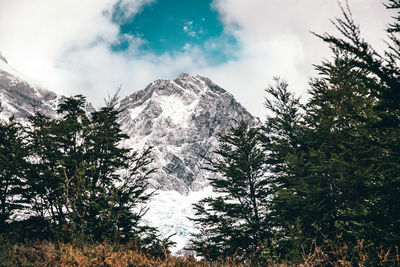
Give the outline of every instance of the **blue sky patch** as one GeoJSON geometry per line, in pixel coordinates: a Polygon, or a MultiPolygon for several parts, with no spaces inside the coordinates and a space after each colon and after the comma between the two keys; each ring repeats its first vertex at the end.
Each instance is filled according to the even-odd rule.
{"type": "Polygon", "coordinates": [[[182,52],[188,49],[195,47],[199,48],[203,53],[204,59],[208,64],[215,65],[223,63],[234,58],[232,52],[238,48],[238,42],[233,36],[225,32],[217,11],[211,7],[212,0],[196,0],[192,1],[182,0],[156,0],[154,3],[144,5],[140,12],[134,16],[123,20],[118,18],[129,16],[124,16],[124,12],[126,12],[120,2],[115,5],[113,11],[112,18],[114,22],[120,24],[120,38],[119,42],[112,45],[112,50],[116,52],[127,52],[129,55],[130,43],[129,37],[140,37],[143,41],[139,47],[140,50],[159,55],[166,53],[172,54],[182,52]]]}

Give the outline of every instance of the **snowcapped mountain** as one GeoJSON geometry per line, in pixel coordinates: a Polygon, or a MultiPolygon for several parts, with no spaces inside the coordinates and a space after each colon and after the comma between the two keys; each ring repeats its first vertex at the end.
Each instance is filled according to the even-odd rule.
{"type": "MultiPolygon", "coordinates": [[[[207,179],[211,174],[203,169],[204,163],[202,156],[208,156],[217,146],[217,134],[224,131],[233,125],[235,119],[244,119],[256,124],[260,121],[255,118],[235,100],[233,96],[207,78],[183,73],[174,80],[159,79],[148,85],[145,89],[137,91],[123,99],[120,103],[121,111],[119,121],[124,132],[128,134],[129,138],[123,145],[140,151],[145,147],[153,146],[153,154],[155,158],[153,165],[158,171],[151,180],[152,186],[159,189],[158,194],[150,203],[148,212],[144,218],[144,223],[157,227],[160,231],[162,238],[175,234],[172,238],[178,245],[171,251],[178,253],[187,243],[194,228],[193,222],[187,218],[194,216],[192,204],[214,193],[208,185],[207,179]]],[[[63,97],[36,85],[26,77],[11,67],[0,53],[0,99],[3,109],[0,115],[3,119],[13,115],[25,122],[27,116],[33,113],[35,108],[49,116],[55,117],[58,103],[63,97]]],[[[93,109],[88,102],[88,111],[93,109]]]]}
{"type": "Polygon", "coordinates": [[[33,113],[35,108],[47,115],[51,115],[55,114],[55,110],[58,102],[59,96],[53,92],[47,90],[37,85],[22,74],[17,71],[10,66],[5,58],[0,51],[0,99],[3,111],[0,115],[3,118],[7,118],[13,115],[20,120],[24,120],[29,115],[33,113]]]}
{"type": "Polygon", "coordinates": [[[214,193],[208,185],[207,179],[211,174],[202,168],[205,167],[202,155],[209,156],[211,152],[217,148],[217,134],[224,131],[234,124],[234,119],[244,119],[256,124],[260,121],[255,118],[238,103],[231,94],[224,90],[207,78],[199,76],[191,76],[183,72],[176,80],[159,79],[150,84],[143,90],[135,92],[121,101],[121,109],[120,122],[124,130],[130,137],[125,145],[140,150],[147,146],[152,146],[155,159],[154,165],[158,170],[152,181],[153,186],[161,189],[151,202],[148,213],[144,216],[144,222],[159,229],[162,237],[166,237],[175,234],[171,239],[178,244],[171,250],[176,254],[184,253],[182,250],[190,239],[190,234],[195,231],[193,222],[187,218],[195,216],[191,205],[214,193]]]}
{"type": "Polygon", "coordinates": [[[127,145],[139,149],[152,145],[155,158],[154,166],[158,168],[156,178],[153,182],[153,186],[166,190],[175,190],[183,194],[203,188],[207,183],[208,172],[201,168],[205,166],[201,156],[207,155],[216,148],[216,140],[217,134],[233,125],[233,120],[242,118],[247,120],[256,122],[257,120],[236,101],[232,95],[212,82],[207,78],[199,76],[191,76],[183,72],[176,80],[159,79],[150,84],[143,90],[134,93],[121,101],[122,112],[119,120],[125,131],[131,137],[127,145]]]}

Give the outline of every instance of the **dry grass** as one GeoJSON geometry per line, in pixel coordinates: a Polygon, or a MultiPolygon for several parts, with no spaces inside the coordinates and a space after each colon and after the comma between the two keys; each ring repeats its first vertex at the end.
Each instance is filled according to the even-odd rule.
{"type": "Polygon", "coordinates": [[[95,246],[85,246],[81,248],[68,244],[61,243],[56,245],[49,242],[41,242],[28,247],[24,245],[15,245],[13,248],[13,255],[9,262],[10,264],[18,266],[107,266],[183,266],[197,266],[196,260],[170,256],[166,256],[164,260],[150,256],[126,246],[120,246],[116,247],[105,243],[99,244],[95,246]]]}
{"type": "MultiPolygon", "coordinates": [[[[178,257],[165,254],[163,258],[157,258],[139,251],[128,245],[124,246],[117,246],[106,243],[94,245],[76,246],[66,243],[37,242],[30,245],[16,245],[10,246],[5,250],[3,246],[0,257],[0,266],[106,266],[135,266],[139,267],[156,266],[164,267],[169,266],[208,267],[253,266],[258,266],[250,263],[238,263],[231,259],[227,259],[223,261],[214,263],[199,261],[192,257],[178,257]]],[[[358,266],[368,266],[368,259],[369,255],[365,253],[364,245],[364,241],[359,241],[356,253],[352,253],[355,258],[349,258],[349,249],[346,245],[340,246],[335,246],[328,244],[322,248],[314,244],[311,250],[307,252],[303,251],[303,263],[298,265],[290,264],[271,264],[267,266],[353,266],[356,261],[358,266]]],[[[381,266],[400,266],[398,247],[395,246],[387,249],[377,248],[376,252],[381,266]]]]}
{"type": "Polygon", "coordinates": [[[194,257],[177,257],[166,254],[163,258],[156,258],[127,246],[115,246],[105,243],[99,244],[95,246],[89,246],[79,247],[63,243],[56,244],[49,242],[38,242],[30,246],[22,245],[14,245],[12,251],[6,259],[3,258],[3,262],[0,261],[0,266],[80,266],[84,267],[89,266],[116,266],[120,267],[124,266],[151,267],[156,266],[164,267],[169,266],[208,267],[221,266],[219,267],[238,266],[250,266],[247,264],[243,264],[237,263],[232,260],[228,260],[221,262],[215,263],[196,261],[194,257]]]}

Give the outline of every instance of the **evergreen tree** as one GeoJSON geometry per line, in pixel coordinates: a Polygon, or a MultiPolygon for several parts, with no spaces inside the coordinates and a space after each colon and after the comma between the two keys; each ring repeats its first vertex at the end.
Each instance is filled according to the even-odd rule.
{"type": "Polygon", "coordinates": [[[281,89],[279,82],[275,88],[271,88],[267,91],[277,100],[273,102],[267,101],[266,106],[274,113],[267,120],[265,128],[270,129],[265,144],[271,151],[269,159],[272,165],[271,169],[275,184],[275,192],[272,204],[272,212],[280,241],[279,252],[294,263],[303,261],[302,250],[308,251],[315,244],[322,245],[327,241],[337,240],[339,235],[342,241],[352,247],[357,245],[357,240],[365,239],[369,219],[366,215],[368,199],[373,191],[371,187],[371,179],[375,173],[375,158],[382,152],[369,138],[374,132],[366,126],[365,121],[376,117],[373,110],[375,99],[371,94],[369,85],[375,80],[367,76],[367,72],[354,68],[354,58],[349,54],[333,49],[334,57],[332,62],[326,61],[316,67],[320,76],[310,82],[310,92],[311,97],[305,108],[303,116],[299,114],[299,102],[286,91],[281,89]]]}
{"type": "MultiPolygon", "coordinates": [[[[316,66],[319,76],[310,82],[310,99],[297,129],[280,125],[278,120],[267,119],[266,127],[271,129],[271,125],[278,125],[275,135],[267,135],[265,145],[271,149],[270,160],[275,167],[271,168],[276,185],[272,208],[275,226],[277,227],[283,256],[297,263],[303,259],[299,252],[310,249],[314,245],[324,246],[326,242],[349,248],[347,257],[355,263],[361,259],[354,256],[352,248],[357,247],[360,240],[367,240],[369,245],[365,248],[371,263],[377,260],[376,248],[381,246],[386,250],[399,243],[399,171],[398,164],[400,147],[399,84],[398,26],[399,16],[388,28],[392,42],[383,56],[374,51],[360,36],[359,30],[352,20],[350,11],[343,8],[344,19],[338,19],[335,24],[344,37],[343,39],[327,34],[318,36],[330,44],[334,56],[332,61],[325,61],[316,66]],[[284,129],[295,129],[288,132],[284,129]]],[[[399,1],[390,1],[389,8],[399,8],[399,1]]],[[[281,102],[277,101],[272,105],[267,102],[267,108],[272,109],[281,102]]],[[[289,122],[290,112],[286,112],[289,122]]]]}
{"type": "Polygon", "coordinates": [[[214,152],[216,159],[210,160],[207,169],[214,173],[213,177],[209,179],[217,196],[206,198],[194,205],[197,217],[192,220],[199,226],[199,233],[194,236],[191,248],[209,260],[215,260],[226,257],[235,257],[240,260],[256,256],[261,250],[263,244],[270,238],[268,205],[268,199],[270,192],[268,187],[270,183],[266,176],[265,153],[261,146],[260,133],[258,128],[250,127],[245,121],[240,121],[226,133],[219,135],[219,148],[214,152]]]}
{"type": "MultiPolygon", "coordinates": [[[[302,113],[302,106],[299,100],[289,90],[288,85],[284,80],[274,77],[275,85],[269,86],[266,90],[267,95],[265,105],[268,111],[268,115],[263,126],[263,145],[268,154],[266,161],[269,167],[269,174],[272,185],[273,195],[271,203],[271,216],[272,217],[274,229],[280,229],[274,233],[277,241],[274,254],[279,255],[286,255],[289,246],[288,241],[292,235],[293,227],[298,227],[298,222],[295,216],[304,208],[301,197],[296,192],[296,188],[301,182],[300,178],[303,174],[303,168],[302,153],[300,144],[300,140],[303,124],[302,113]]],[[[293,251],[300,251],[300,244],[295,244],[293,251]]]]}
{"type": "Polygon", "coordinates": [[[367,201],[372,192],[370,184],[374,173],[374,160],[381,152],[368,138],[372,133],[365,125],[365,119],[374,119],[373,108],[375,100],[371,95],[369,85],[375,81],[367,76],[367,72],[354,68],[353,56],[334,50],[334,57],[333,62],[324,62],[316,68],[320,75],[310,83],[311,87],[310,92],[311,98],[306,107],[305,124],[301,142],[303,148],[304,172],[301,178],[304,182],[297,190],[308,204],[309,209],[304,211],[309,217],[300,215],[302,224],[303,234],[309,238],[308,245],[312,244],[310,239],[315,239],[319,245],[325,240],[335,240],[339,237],[350,246],[356,246],[357,240],[363,239],[362,228],[368,221],[365,215],[367,201]]]}
{"type": "MultiPolygon", "coordinates": [[[[23,135],[22,126],[16,121],[14,117],[10,117],[8,122],[0,120],[0,233],[7,230],[6,224],[15,211],[23,207],[23,203],[21,200],[21,191],[25,176],[27,165],[25,159],[27,155],[23,135]]],[[[1,104],[0,106],[0,113],[1,111],[1,104]]]]}
{"type": "Polygon", "coordinates": [[[26,188],[23,193],[31,208],[34,216],[43,220],[48,220],[52,226],[53,232],[60,228],[66,221],[65,211],[64,207],[65,203],[63,196],[63,182],[58,159],[61,157],[56,141],[55,126],[55,121],[36,111],[34,115],[29,117],[30,127],[27,132],[27,146],[30,156],[30,164],[27,175],[26,188]]]}
{"type": "Polygon", "coordinates": [[[116,96],[107,101],[105,106],[88,114],[85,107],[85,98],[79,95],[74,97],[64,99],[60,104],[57,111],[61,116],[57,119],[50,119],[38,113],[30,118],[32,127],[28,134],[29,146],[32,159],[25,197],[31,201],[32,208],[43,221],[50,219],[52,231],[65,240],[74,239],[92,240],[97,241],[107,240],[115,242],[128,242],[133,241],[141,248],[154,253],[160,253],[162,245],[171,245],[168,240],[160,241],[157,236],[156,229],[140,225],[142,217],[146,210],[145,205],[154,192],[149,189],[148,179],[155,170],[149,167],[152,161],[151,150],[147,149],[141,153],[132,151],[121,146],[121,142],[129,137],[121,132],[120,126],[117,122],[119,112],[117,108],[118,100],[116,96]]]}
{"type": "MultiPolygon", "coordinates": [[[[146,210],[145,205],[154,194],[154,190],[149,190],[148,178],[156,171],[149,166],[153,160],[150,147],[141,153],[135,152],[120,146],[121,142],[129,137],[122,133],[120,126],[117,122],[119,112],[117,108],[118,98],[115,96],[106,102],[105,106],[91,114],[92,120],[90,132],[86,139],[89,146],[86,156],[87,163],[89,167],[86,176],[87,183],[89,188],[87,197],[89,202],[86,216],[91,225],[88,229],[92,230],[95,236],[113,238],[117,241],[130,240],[134,239],[143,246],[149,246],[145,238],[139,239],[146,235],[156,237],[156,232],[152,227],[140,226],[140,221],[146,210]]],[[[156,239],[150,240],[150,244],[156,239]]]]}
{"type": "Polygon", "coordinates": [[[25,192],[26,199],[30,201],[32,208],[36,215],[45,220],[50,218],[52,225],[53,232],[60,234],[63,232],[63,237],[74,237],[85,225],[79,228],[75,227],[79,216],[77,205],[80,200],[78,191],[84,191],[83,184],[83,174],[86,168],[83,156],[85,152],[85,143],[83,139],[86,133],[88,125],[88,119],[84,110],[84,97],[80,95],[78,96],[64,99],[59,105],[57,112],[61,116],[57,119],[51,119],[46,117],[38,112],[29,118],[32,126],[28,133],[28,140],[32,162],[27,182],[28,188],[25,192]]]}
{"type": "MultiPolygon", "coordinates": [[[[339,19],[334,23],[341,34],[339,38],[331,34],[316,35],[336,49],[352,55],[354,68],[369,78],[369,85],[370,93],[376,100],[373,104],[373,114],[363,121],[365,128],[369,130],[369,134],[364,137],[373,148],[380,151],[369,165],[374,170],[370,170],[365,175],[369,177],[371,193],[367,200],[366,213],[369,219],[369,238],[378,246],[382,245],[388,247],[400,243],[400,170],[398,166],[400,159],[400,71],[399,63],[400,61],[399,12],[393,17],[394,21],[388,27],[389,39],[388,46],[384,53],[380,54],[369,45],[361,36],[359,28],[353,20],[349,9],[342,8],[344,19],[339,19]]],[[[400,2],[396,0],[389,0],[386,7],[397,11],[400,7],[400,2]]]]}

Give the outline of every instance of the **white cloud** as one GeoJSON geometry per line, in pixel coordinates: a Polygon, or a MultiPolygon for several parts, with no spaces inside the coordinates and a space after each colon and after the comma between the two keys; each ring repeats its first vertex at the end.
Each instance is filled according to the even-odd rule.
{"type": "MultiPolygon", "coordinates": [[[[239,60],[216,67],[199,70],[222,86],[227,88],[253,113],[263,118],[265,112],[263,105],[265,95],[263,90],[272,82],[272,76],[279,76],[285,78],[289,83],[292,89],[299,95],[305,96],[309,78],[315,74],[312,64],[319,63],[323,57],[330,57],[328,46],[309,32],[321,33],[325,32],[336,33],[329,20],[341,14],[340,9],[336,1],[328,0],[305,0],[301,1],[285,0],[214,0],[213,5],[219,12],[227,30],[234,34],[243,48],[242,52],[237,50],[239,60]]],[[[365,37],[379,48],[383,48],[383,41],[385,24],[390,20],[390,14],[378,0],[350,0],[349,2],[356,22],[360,23],[362,32],[365,37]]]]}
{"type": "MultiPolygon", "coordinates": [[[[119,14],[118,13],[119,17],[115,18],[120,22],[130,19],[140,12],[145,5],[148,5],[157,0],[120,0],[122,1],[118,4],[124,12],[119,14]]],[[[116,2],[118,1],[113,1],[116,2]]]]}
{"type": "MultiPolygon", "coordinates": [[[[11,65],[23,73],[52,90],[65,94],[83,93],[98,105],[104,96],[121,84],[123,88],[122,95],[126,95],[135,90],[144,88],[148,83],[157,78],[173,78],[181,71],[205,75],[235,95],[250,111],[259,116],[264,116],[263,91],[276,75],[286,78],[295,90],[300,94],[304,94],[308,78],[314,73],[311,64],[319,62],[323,56],[329,56],[327,46],[309,33],[310,29],[316,32],[333,31],[328,19],[341,14],[335,0],[214,0],[214,6],[220,14],[225,26],[225,30],[235,35],[241,48],[233,52],[231,47],[225,48],[234,53],[234,60],[218,66],[208,66],[200,48],[187,44],[184,52],[159,56],[139,51],[138,47],[145,40],[124,36],[131,46],[129,54],[116,54],[109,50],[109,44],[118,41],[119,28],[110,21],[110,9],[118,0],[0,0],[0,49],[11,65]]],[[[382,47],[383,29],[390,16],[377,0],[350,0],[355,19],[359,21],[368,39],[382,47]]],[[[124,0],[120,3],[125,10],[124,16],[116,19],[126,19],[135,15],[143,6],[156,0],[124,0]]],[[[207,44],[211,47],[224,45],[213,41],[207,44]]]]}
{"type": "Polygon", "coordinates": [[[111,42],[115,41],[118,33],[118,27],[110,22],[101,12],[111,8],[113,0],[99,0],[95,1],[83,0],[54,1],[50,0],[19,0],[7,1],[0,1],[0,48],[10,64],[22,72],[51,88],[69,88],[63,85],[65,72],[69,72],[69,69],[60,69],[59,66],[65,66],[64,60],[68,60],[69,51],[89,49],[98,41],[111,42]]]}

